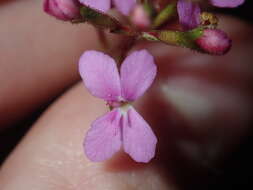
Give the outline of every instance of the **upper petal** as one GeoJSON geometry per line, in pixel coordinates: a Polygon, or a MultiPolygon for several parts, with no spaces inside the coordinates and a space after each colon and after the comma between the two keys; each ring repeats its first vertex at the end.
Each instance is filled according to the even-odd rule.
{"type": "Polygon", "coordinates": [[[200,13],[201,13],[199,5],[196,3],[191,2],[187,0],[179,0],[177,4],[177,8],[179,19],[180,24],[182,25],[184,30],[188,30],[192,29],[196,27],[200,24],[200,13]]]}
{"type": "Polygon", "coordinates": [[[135,108],[130,108],[127,114],[123,116],[123,143],[124,151],[130,155],[135,161],[147,163],[148,162],[154,157],[156,148],[157,138],[148,124],[134,109],[135,108]]]}
{"type": "Polygon", "coordinates": [[[82,78],[85,84],[85,85],[91,93],[93,95],[108,101],[117,101],[119,96],[121,95],[121,91],[119,75],[115,61],[109,56],[97,51],[86,51],[81,57],[79,61],[79,71],[82,78]]]}
{"type": "Polygon", "coordinates": [[[111,7],[111,0],[79,0],[79,2],[90,7],[101,11],[104,12],[108,11],[111,7]]]}
{"type": "Polygon", "coordinates": [[[122,143],[121,138],[120,120],[121,115],[118,109],[114,109],[114,110],[99,118],[93,122],[85,138],[84,145],[85,153],[88,158],[92,161],[97,162],[106,160],[113,156],[113,154],[117,152],[120,148],[122,143]]]}
{"type": "Polygon", "coordinates": [[[218,7],[229,7],[231,8],[236,7],[244,3],[245,0],[210,0],[211,4],[218,7]]]}
{"type": "Polygon", "coordinates": [[[136,0],[113,0],[113,2],[115,6],[121,13],[125,15],[129,15],[130,12],[136,3],[136,0]]]}
{"type": "Polygon", "coordinates": [[[157,68],[155,64],[154,63],[154,59],[153,57],[149,52],[145,50],[140,50],[142,51],[136,51],[129,55],[124,61],[120,69],[121,79],[122,97],[128,101],[132,101],[136,99],[142,95],[148,89],[152,83],[155,77],[157,72],[157,68]]]}

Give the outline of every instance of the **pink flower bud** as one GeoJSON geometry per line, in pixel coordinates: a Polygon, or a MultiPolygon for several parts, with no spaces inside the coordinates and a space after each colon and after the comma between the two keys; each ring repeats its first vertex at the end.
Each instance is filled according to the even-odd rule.
{"type": "Polygon", "coordinates": [[[223,55],[229,51],[231,47],[232,43],[231,39],[230,39],[226,33],[220,30],[216,29],[206,29],[203,31],[203,35],[196,40],[196,42],[205,52],[216,55],[223,55]]]}
{"type": "Polygon", "coordinates": [[[44,0],[44,11],[50,15],[51,15],[61,20],[67,21],[69,20],[76,19],[80,17],[79,8],[79,2],[76,0],[44,0]]]}
{"type": "Polygon", "coordinates": [[[149,17],[146,11],[145,11],[143,6],[139,5],[137,5],[133,10],[131,16],[131,20],[134,25],[138,28],[142,30],[145,29],[149,28],[149,27],[151,24],[150,18],[149,17]]]}

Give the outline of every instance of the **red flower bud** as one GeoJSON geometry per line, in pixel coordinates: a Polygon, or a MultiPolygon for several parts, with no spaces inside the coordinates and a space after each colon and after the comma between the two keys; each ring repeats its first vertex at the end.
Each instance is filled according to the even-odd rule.
{"type": "Polygon", "coordinates": [[[76,19],[80,17],[79,9],[80,5],[78,1],[76,0],[44,0],[44,11],[50,15],[51,15],[61,20],[67,21],[70,20],[76,19]]]}
{"type": "Polygon", "coordinates": [[[205,29],[204,28],[203,35],[196,40],[196,42],[199,46],[202,49],[206,52],[211,54],[218,55],[223,55],[229,51],[231,47],[232,43],[231,39],[230,39],[226,33],[220,30],[216,29],[205,29]]]}

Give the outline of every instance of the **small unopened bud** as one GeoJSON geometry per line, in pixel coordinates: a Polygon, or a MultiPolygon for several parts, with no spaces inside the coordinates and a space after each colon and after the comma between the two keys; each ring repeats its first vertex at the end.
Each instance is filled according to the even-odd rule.
{"type": "Polygon", "coordinates": [[[132,24],[136,26],[139,29],[143,30],[149,28],[151,24],[151,22],[148,14],[145,10],[143,6],[139,5],[137,5],[133,10],[131,16],[131,20],[132,24]]]}
{"type": "Polygon", "coordinates": [[[79,2],[76,0],[44,0],[44,11],[50,15],[51,15],[61,20],[67,21],[75,19],[78,19],[80,16],[79,10],[80,6],[79,2]]]}
{"type": "Polygon", "coordinates": [[[198,38],[196,40],[197,45],[206,52],[215,55],[223,55],[226,53],[230,50],[232,44],[231,40],[226,33],[220,30],[216,29],[204,29],[203,34],[198,38]]]}

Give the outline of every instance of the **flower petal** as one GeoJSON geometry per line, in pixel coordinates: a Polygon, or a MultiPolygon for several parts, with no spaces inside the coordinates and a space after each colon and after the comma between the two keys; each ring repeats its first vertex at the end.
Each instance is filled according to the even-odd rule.
{"type": "Polygon", "coordinates": [[[146,50],[142,50],[140,51],[136,51],[129,55],[124,61],[121,67],[120,73],[121,75],[121,79],[122,97],[128,101],[132,101],[136,99],[142,95],[148,89],[152,83],[155,77],[157,72],[157,68],[155,64],[154,63],[154,59],[152,55],[147,51],[146,50]]]}
{"type": "Polygon", "coordinates": [[[121,91],[119,75],[115,61],[110,57],[109,56],[97,51],[86,51],[81,57],[79,61],[79,71],[82,78],[85,84],[85,85],[91,93],[93,95],[108,101],[117,101],[120,95],[121,95],[121,91]]]}
{"type": "Polygon", "coordinates": [[[103,161],[112,157],[114,153],[116,153],[120,148],[122,143],[121,138],[121,133],[120,122],[121,114],[118,109],[114,109],[114,110],[108,113],[94,121],[91,126],[85,138],[84,145],[85,152],[87,156],[91,161],[98,162],[103,161]]]}
{"type": "Polygon", "coordinates": [[[218,7],[226,7],[233,8],[238,6],[244,3],[245,0],[210,0],[211,4],[218,7]]]}
{"type": "Polygon", "coordinates": [[[79,0],[79,2],[85,5],[95,9],[99,10],[103,12],[107,12],[111,7],[111,0],[79,0]]]}
{"type": "Polygon", "coordinates": [[[136,112],[134,108],[130,108],[127,114],[123,116],[123,145],[125,152],[129,154],[136,162],[142,162],[146,163],[148,162],[154,157],[157,140],[156,136],[155,135],[150,127],[144,119],[136,112]]]}
{"type": "Polygon", "coordinates": [[[196,3],[191,2],[187,0],[179,0],[177,4],[177,8],[179,19],[180,24],[182,25],[184,30],[188,30],[192,29],[196,27],[200,24],[200,15],[201,11],[199,5],[196,3]]]}
{"type": "Polygon", "coordinates": [[[133,9],[135,4],[136,4],[136,0],[113,0],[113,3],[118,10],[119,11],[123,14],[125,15],[129,15],[130,11],[133,9]]]}

